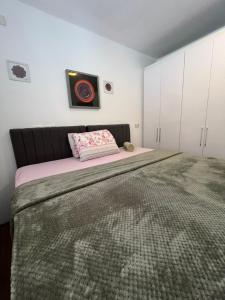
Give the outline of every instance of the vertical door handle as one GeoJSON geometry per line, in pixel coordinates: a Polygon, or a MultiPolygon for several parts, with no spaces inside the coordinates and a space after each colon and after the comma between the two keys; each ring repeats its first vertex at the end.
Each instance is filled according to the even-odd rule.
{"type": "Polygon", "coordinates": [[[207,143],[208,129],[208,127],[206,127],[205,138],[204,146],[206,147],[207,143]]]}
{"type": "Polygon", "coordinates": [[[161,128],[159,128],[159,144],[161,141],[161,128]]]}
{"type": "Polygon", "coordinates": [[[202,141],[203,131],[203,127],[201,128],[200,139],[200,148],[202,145],[202,141]]]}
{"type": "Polygon", "coordinates": [[[159,128],[157,128],[156,133],[156,144],[158,141],[158,134],[159,128]]]}

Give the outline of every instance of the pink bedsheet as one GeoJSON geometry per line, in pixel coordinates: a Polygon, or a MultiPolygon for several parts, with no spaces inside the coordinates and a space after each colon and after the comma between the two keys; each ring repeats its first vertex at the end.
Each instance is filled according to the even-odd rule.
{"type": "Polygon", "coordinates": [[[19,168],[16,172],[15,181],[15,186],[17,187],[27,182],[38,179],[50,176],[68,172],[82,169],[94,166],[108,163],[126,158],[153,150],[154,149],[140,148],[136,148],[134,152],[128,152],[121,148],[120,149],[120,153],[90,160],[82,162],[80,160],[73,157],[65,159],[58,160],[46,162],[38,164],[30,165],[19,168]]]}

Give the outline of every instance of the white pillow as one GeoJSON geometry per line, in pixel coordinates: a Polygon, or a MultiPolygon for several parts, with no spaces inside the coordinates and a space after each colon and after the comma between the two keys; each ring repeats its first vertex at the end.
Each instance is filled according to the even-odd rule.
{"type": "Polygon", "coordinates": [[[73,137],[73,134],[75,133],[68,133],[68,138],[71,150],[72,150],[72,153],[75,158],[79,158],[79,153],[77,149],[75,141],[73,137]]]}

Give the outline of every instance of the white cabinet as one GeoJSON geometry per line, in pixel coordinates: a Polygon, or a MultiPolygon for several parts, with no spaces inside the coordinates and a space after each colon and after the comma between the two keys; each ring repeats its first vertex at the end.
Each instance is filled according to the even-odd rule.
{"type": "Polygon", "coordinates": [[[145,70],[144,89],[144,146],[147,147],[177,150],[179,149],[180,119],[182,94],[184,60],[184,54],[180,52],[169,56],[167,58],[152,65],[145,70]]]}
{"type": "Polygon", "coordinates": [[[160,105],[160,80],[161,82],[160,75],[160,63],[156,63],[145,69],[144,84],[144,103],[143,112],[144,120],[143,124],[144,124],[143,128],[144,134],[143,133],[144,141],[144,146],[150,148],[158,148],[158,140],[160,105]]]}
{"type": "Polygon", "coordinates": [[[199,41],[196,43],[186,48],[185,53],[185,61],[184,80],[183,91],[182,114],[181,126],[180,147],[180,151],[201,155],[203,150],[205,130],[206,114],[209,89],[210,75],[212,56],[213,44],[213,40],[211,37],[199,41]]]}
{"type": "Polygon", "coordinates": [[[177,150],[194,154],[214,157],[225,158],[225,28],[192,44],[160,60],[155,64],[147,68],[145,72],[144,115],[144,146],[166,149],[177,150]]]}
{"type": "Polygon", "coordinates": [[[180,121],[181,115],[182,93],[183,80],[184,62],[184,52],[178,52],[165,58],[161,63],[161,98],[160,121],[160,130],[159,134],[160,138],[160,148],[164,149],[179,150],[180,121]]]}
{"type": "Polygon", "coordinates": [[[206,147],[204,147],[204,155],[225,158],[225,31],[223,31],[216,34],[215,33],[213,52],[212,71],[211,76],[208,107],[206,125],[208,131],[205,136],[205,141],[206,147]]]}

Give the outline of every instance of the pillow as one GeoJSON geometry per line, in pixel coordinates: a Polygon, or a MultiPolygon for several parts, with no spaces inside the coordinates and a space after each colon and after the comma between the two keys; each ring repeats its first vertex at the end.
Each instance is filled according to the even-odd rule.
{"type": "Polygon", "coordinates": [[[77,149],[75,141],[73,137],[73,134],[75,133],[68,133],[68,138],[71,150],[72,150],[72,153],[75,158],[79,158],[79,153],[77,149]]]}
{"type": "Polygon", "coordinates": [[[125,151],[132,152],[133,152],[135,148],[134,146],[135,145],[130,142],[125,142],[124,141],[123,146],[125,150],[125,151]]]}
{"type": "Polygon", "coordinates": [[[96,158],[113,154],[119,153],[119,149],[112,134],[107,130],[105,129],[106,130],[101,130],[89,132],[81,133],[75,133],[72,135],[76,145],[80,158],[81,161],[84,161],[96,158]]]}

